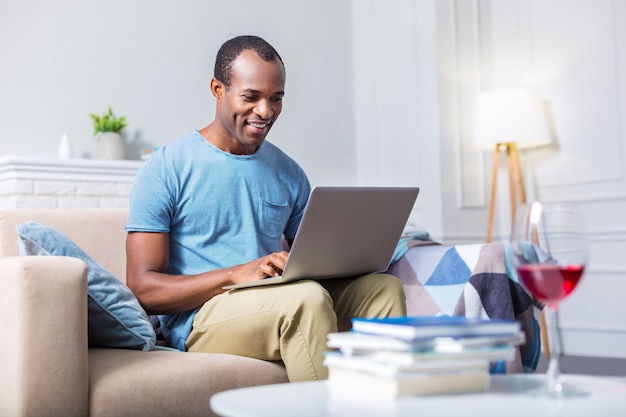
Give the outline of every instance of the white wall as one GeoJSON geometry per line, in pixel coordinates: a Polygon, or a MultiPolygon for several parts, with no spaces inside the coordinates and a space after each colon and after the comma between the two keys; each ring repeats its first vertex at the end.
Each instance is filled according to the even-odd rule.
{"type": "Polygon", "coordinates": [[[94,155],[96,146],[88,113],[103,113],[110,104],[118,115],[127,115],[129,126],[126,133],[130,158],[138,158],[140,149],[160,145],[189,131],[205,126],[213,118],[214,102],[209,90],[215,54],[223,41],[240,34],[258,34],[273,44],[284,59],[287,70],[287,85],[284,111],[269,138],[300,162],[309,173],[313,183],[355,183],[351,35],[351,4],[349,0],[292,1],[288,0],[269,0],[261,3],[244,0],[213,1],[119,0],[96,1],[62,0],[51,2],[43,0],[3,0],[0,5],[0,154],[55,157],[62,132],[69,132],[76,157],[88,157],[94,155]]]}
{"type": "Polygon", "coordinates": [[[440,121],[437,56],[436,11],[434,1],[415,1],[407,0],[388,2],[372,0],[354,0],[353,5],[355,90],[357,178],[360,184],[420,186],[421,190],[410,220],[418,227],[427,229],[435,238],[442,238],[442,217],[441,156],[439,144],[440,133],[439,129],[440,121]]]}

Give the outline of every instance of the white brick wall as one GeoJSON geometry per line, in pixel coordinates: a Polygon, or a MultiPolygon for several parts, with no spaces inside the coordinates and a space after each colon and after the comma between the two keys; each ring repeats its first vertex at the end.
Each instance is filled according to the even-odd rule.
{"type": "Polygon", "coordinates": [[[142,161],[114,160],[67,159],[53,159],[22,157],[0,157],[0,208],[122,208],[128,206],[128,200],[135,174],[141,165],[142,161]]]}

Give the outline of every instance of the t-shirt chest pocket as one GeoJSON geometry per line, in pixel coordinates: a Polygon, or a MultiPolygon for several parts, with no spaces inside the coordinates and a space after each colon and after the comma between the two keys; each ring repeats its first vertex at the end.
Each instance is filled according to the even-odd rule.
{"type": "Polygon", "coordinates": [[[284,229],[288,221],[290,214],[290,208],[287,201],[279,203],[271,202],[260,196],[261,203],[260,206],[258,230],[260,234],[272,239],[279,239],[282,235],[284,229]]]}

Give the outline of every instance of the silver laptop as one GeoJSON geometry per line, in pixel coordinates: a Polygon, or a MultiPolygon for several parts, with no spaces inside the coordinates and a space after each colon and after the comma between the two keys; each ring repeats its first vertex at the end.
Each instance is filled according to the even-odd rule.
{"type": "Polygon", "coordinates": [[[318,280],[354,276],[383,271],[387,269],[419,192],[419,187],[317,187],[312,190],[302,219],[293,243],[285,269],[280,277],[274,277],[223,287],[227,290],[285,283],[303,279],[318,280]]]}

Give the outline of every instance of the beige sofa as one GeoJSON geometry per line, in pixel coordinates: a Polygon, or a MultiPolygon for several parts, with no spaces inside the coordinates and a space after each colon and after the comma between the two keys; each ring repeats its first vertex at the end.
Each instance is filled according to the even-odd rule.
{"type": "Polygon", "coordinates": [[[48,256],[19,257],[15,226],[30,220],[54,227],[65,234],[103,266],[121,279],[125,280],[125,236],[124,227],[127,213],[126,209],[32,209],[28,210],[0,210],[0,316],[5,320],[0,341],[0,415],[9,417],[20,416],[201,416],[212,415],[209,404],[209,397],[217,392],[238,387],[287,382],[286,372],[281,364],[232,355],[154,351],[146,352],[126,349],[88,348],[87,327],[87,271],[85,263],[75,258],[48,256]]]}

